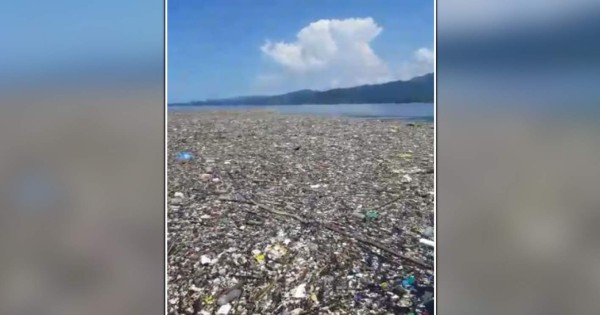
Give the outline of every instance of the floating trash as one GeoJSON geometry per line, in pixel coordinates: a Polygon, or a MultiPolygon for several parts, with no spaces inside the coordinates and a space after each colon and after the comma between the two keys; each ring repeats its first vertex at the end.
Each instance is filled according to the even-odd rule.
{"type": "Polygon", "coordinates": [[[240,289],[234,289],[227,292],[227,293],[222,295],[217,301],[218,304],[220,305],[224,305],[240,297],[242,292],[240,289]]]}
{"type": "Polygon", "coordinates": [[[379,212],[372,210],[368,210],[365,215],[365,218],[370,220],[374,220],[378,219],[380,215],[379,212]]]}
{"type": "Polygon", "coordinates": [[[180,161],[189,161],[193,159],[194,157],[192,153],[185,151],[181,152],[180,151],[177,155],[177,159],[180,161]]]}
{"type": "Polygon", "coordinates": [[[435,243],[434,241],[422,238],[419,241],[419,243],[430,247],[435,247],[435,243]]]}
{"type": "Polygon", "coordinates": [[[206,305],[211,305],[215,303],[215,300],[213,296],[205,296],[203,300],[203,303],[206,305]]]}
{"type": "Polygon", "coordinates": [[[316,294],[315,293],[311,293],[310,297],[313,302],[313,303],[318,304],[319,302],[316,294]]]}
{"type": "Polygon", "coordinates": [[[169,206],[167,215],[169,252],[167,269],[169,302],[166,314],[269,314],[288,315],[337,313],[342,314],[423,314],[425,301],[431,297],[416,291],[422,286],[432,286],[433,249],[418,243],[419,238],[434,239],[423,234],[426,228],[434,226],[434,175],[424,171],[433,167],[433,128],[409,128],[401,123],[294,116],[284,117],[268,113],[207,113],[179,114],[169,116],[168,149],[173,155],[169,170],[169,206]],[[197,157],[188,162],[180,162],[174,158],[183,147],[197,157]],[[412,153],[415,157],[405,160],[398,157],[399,153],[412,153]],[[413,179],[409,184],[402,180],[406,173],[413,179]],[[410,259],[384,251],[383,247],[410,259]],[[408,280],[411,275],[416,279],[412,286],[408,280]],[[298,151],[291,148],[302,145],[298,151]]]}
{"type": "Polygon", "coordinates": [[[232,307],[230,304],[226,304],[224,305],[223,305],[218,309],[216,314],[219,315],[227,315],[230,311],[232,307]]]}
{"type": "Polygon", "coordinates": [[[402,286],[406,288],[411,288],[416,281],[415,277],[411,275],[406,280],[405,278],[402,282],[402,286]]]}
{"type": "Polygon", "coordinates": [[[280,258],[286,254],[287,253],[287,249],[278,243],[267,247],[266,252],[269,257],[270,258],[275,260],[280,258]]]}
{"type": "Polygon", "coordinates": [[[259,254],[255,255],[255,258],[257,262],[262,263],[265,261],[265,255],[261,253],[262,254],[259,254]]]}
{"type": "Polygon", "coordinates": [[[292,297],[295,298],[305,298],[306,296],[306,291],[305,286],[306,288],[306,283],[303,283],[296,287],[292,292],[292,297]]]}

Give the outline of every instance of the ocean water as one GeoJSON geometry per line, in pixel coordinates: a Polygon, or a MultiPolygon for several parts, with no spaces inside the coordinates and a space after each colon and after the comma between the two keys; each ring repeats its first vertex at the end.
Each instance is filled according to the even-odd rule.
{"type": "Polygon", "coordinates": [[[434,103],[408,103],[406,104],[345,104],[323,105],[226,105],[212,106],[208,105],[196,106],[169,106],[168,110],[180,112],[191,111],[239,110],[248,109],[266,109],[285,114],[311,114],[323,116],[346,117],[381,119],[393,119],[405,121],[426,122],[433,122],[434,112],[434,103]]]}

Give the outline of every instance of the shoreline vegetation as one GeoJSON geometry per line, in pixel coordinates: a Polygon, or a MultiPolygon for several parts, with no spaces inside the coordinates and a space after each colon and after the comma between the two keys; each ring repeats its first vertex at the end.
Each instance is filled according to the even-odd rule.
{"type": "Polygon", "coordinates": [[[423,292],[433,289],[433,250],[419,243],[422,238],[433,239],[433,143],[434,132],[432,124],[414,124],[397,121],[276,114],[268,110],[245,111],[175,112],[168,116],[168,314],[210,314],[224,312],[231,314],[291,314],[336,312],[340,314],[377,312],[400,313],[419,312],[424,302],[423,292]]]}

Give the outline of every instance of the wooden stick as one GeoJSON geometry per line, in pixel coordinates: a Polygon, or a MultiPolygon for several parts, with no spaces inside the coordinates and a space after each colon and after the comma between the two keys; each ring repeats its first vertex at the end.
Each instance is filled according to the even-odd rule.
{"type": "MultiPolygon", "coordinates": [[[[401,259],[425,269],[432,269],[432,267],[422,262],[412,258],[404,255],[393,250],[388,248],[381,244],[367,239],[359,236],[355,236],[348,233],[337,228],[330,224],[324,224],[317,222],[315,222],[334,232],[356,240],[363,243],[377,248],[401,259]]],[[[274,214],[280,215],[292,218],[300,222],[304,223],[308,223],[308,221],[301,218],[299,216],[282,211],[275,210],[263,204],[261,204],[252,200],[241,200],[224,198],[220,198],[220,200],[227,201],[236,202],[255,205],[262,209],[270,212],[274,214]]]]}

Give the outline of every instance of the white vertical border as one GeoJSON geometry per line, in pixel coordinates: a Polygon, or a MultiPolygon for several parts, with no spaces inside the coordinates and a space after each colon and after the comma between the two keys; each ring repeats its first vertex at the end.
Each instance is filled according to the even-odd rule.
{"type": "Polygon", "coordinates": [[[164,146],[164,204],[164,315],[168,314],[168,238],[168,227],[167,222],[168,218],[167,213],[167,204],[168,182],[167,172],[168,168],[168,136],[167,138],[168,120],[167,118],[168,114],[168,13],[167,15],[168,7],[168,0],[164,0],[164,14],[164,58],[164,146]]]}
{"type": "Polygon", "coordinates": [[[434,251],[434,313],[438,313],[438,306],[437,277],[437,250],[438,246],[437,241],[438,231],[437,226],[437,0],[434,0],[434,43],[433,47],[434,51],[434,232],[434,243],[435,241],[434,251]]]}

